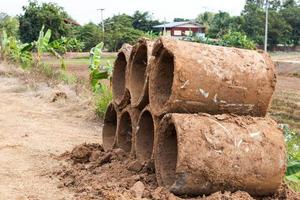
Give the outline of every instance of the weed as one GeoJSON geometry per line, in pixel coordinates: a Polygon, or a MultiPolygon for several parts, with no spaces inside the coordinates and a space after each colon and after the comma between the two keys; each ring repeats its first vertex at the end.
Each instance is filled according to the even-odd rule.
{"type": "Polygon", "coordinates": [[[75,84],[77,81],[77,77],[74,75],[70,74],[64,70],[60,70],[58,73],[58,79],[63,81],[66,84],[75,84]]]}
{"type": "Polygon", "coordinates": [[[288,163],[285,180],[288,185],[296,191],[300,192],[300,135],[291,130],[286,124],[283,128],[285,137],[287,151],[288,163]]]}
{"type": "Polygon", "coordinates": [[[108,106],[112,100],[112,92],[110,88],[104,84],[101,84],[100,88],[99,86],[96,92],[95,90],[96,108],[96,113],[99,117],[103,118],[107,109],[108,106]]]}

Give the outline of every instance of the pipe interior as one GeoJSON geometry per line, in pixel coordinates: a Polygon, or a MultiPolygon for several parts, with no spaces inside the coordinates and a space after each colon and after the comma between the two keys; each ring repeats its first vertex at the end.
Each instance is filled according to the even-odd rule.
{"type": "Polygon", "coordinates": [[[115,62],[113,74],[113,80],[112,78],[113,86],[113,94],[116,100],[118,101],[122,100],[122,98],[125,93],[126,87],[125,88],[126,70],[127,62],[124,53],[120,52],[115,62]]]}
{"type": "Polygon", "coordinates": [[[122,149],[127,152],[129,152],[131,151],[132,141],[132,123],[131,118],[128,112],[124,112],[120,118],[118,134],[118,146],[122,149]]]}
{"type": "Polygon", "coordinates": [[[167,125],[167,127],[162,129],[161,131],[160,138],[158,138],[159,142],[159,149],[158,147],[157,152],[158,166],[155,167],[157,167],[161,177],[163,185],[168,187],[172,186],[176,179],[176,172],[177,156],[178,152],[177,145],[177,135],[175,127],[173,123],[167,125]]]}
{"type": "Polygon", "coordinates": [[[115,139],[116,132],[117,126],[117,113],[113,105],[111,104],[108,108],[105,115],[103,131],[102,136],[103,134],[103,146],[105,150],[112,149],[115,139]]]}
{"type": "Polygon", "coordinates": [[[144,161],[151,159],[152,154],[153,150],[154,136],[154,122],[151,114],[149,111],[145,111],[141,116],[139,121],[137,134],[136,135],[136,155],[139,160],[144,161]]]}
{"type": "Polygon", "coordinates": [[[168,100],[171,94],[172,90],[173,79],[174,73],[174,58],[172,54],[171,54],[166,50],[162,50],[157,63],[154,69],[151,80],[152,82],[150,95],[152,95],[151,100],[153,104],[153,106],[159,109],[165,105],[165,104],[168,100]]]}
{"type": "Polygon", "coordinates": [[[146,75],[147,64],[148,66],[147,46],[145,45],[141,45],[138,49],[133,59],[131,68],[130,73],[131,73],[130,80],[130,84],[131,102],[136,103],[140,98],[143,93],[144,86],[146,79],[147,73],[146,75]]]}

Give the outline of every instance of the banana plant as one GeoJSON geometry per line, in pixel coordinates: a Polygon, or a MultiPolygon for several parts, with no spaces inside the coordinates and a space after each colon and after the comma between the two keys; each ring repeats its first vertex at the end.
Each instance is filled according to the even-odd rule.
{"type": "Polygon", "coordinates": [[[108,79],[111,83],[112,72],[113,68],[111,63],[107,63],[107,65],[101,66],[101,57],[102,51],[104,44],[101,42],[91,49],[90,54],[90,61],[89,65],[90,73],[90,77],[92,88],[94,92],[98,91],[102,91],[103,86],[102,86],[100,81],[104,79],[108,79]]]}
{"type": "Polygon", "coordinates": [[[50,42],[51,34],[52,34],[50,29],[47,30],[45,34],[44,31],[44,26],[42,26],[42,27],[39,34],[38,40],[33,42],[33,47],[34,45],[37,51],[37,66],[41,65],[40,64],[41,58],[45,52],[49,52],[61,61],[61,68],[62,70],[66,70],[66,66],[64,61],[64,57],[57,52],[51,47],[50,42]]]}

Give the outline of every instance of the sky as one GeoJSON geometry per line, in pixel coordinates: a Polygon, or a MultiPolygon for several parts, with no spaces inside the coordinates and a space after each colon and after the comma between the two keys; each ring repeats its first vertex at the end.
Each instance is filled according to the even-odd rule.
{"type": "MultiPolygon", "coordinates": [[[[100,11],[96,10],[100,8],[104,8],[104,19],[112,16],[115,14],[120,14],[125,13],[131,15],[137,10],[144,11],[149,11],[152,15],[154,19],[172,21],[175,17],[193,19],[200,13],[206,11],[216,12],[220,11],[224,11],[228,12],[232,15],[239,15],[243,8],[246,0],[173,0],[38,0],[38,2],[54,2],[63,7],[69,14],[74,19],[81,24],[84,24],[90,22],[99,23],[101,19],[100,11]]],[[[0,12],[4,12],[10,15],[17,15],[22,13],[22,6],[27,5],[29,1],[25,0],[0,0],[0,12]]]]}

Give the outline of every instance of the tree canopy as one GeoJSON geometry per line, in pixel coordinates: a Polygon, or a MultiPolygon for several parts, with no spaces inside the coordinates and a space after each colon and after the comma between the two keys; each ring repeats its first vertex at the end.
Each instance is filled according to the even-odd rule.
{"type": "Polygon", "coordinates": [[[54,3],[44,3],[40,4],[36,1],[29,1],[28,5],[23,7],[24,14],[19,16],[20,30],[20,37],[23,42],[31,42],[37,39],[41,28],[44,24],[45,29],[52,29],[52,34],[51,41],[59,38],[62,36],[67,36],[70,30],[70,24],[65,23],[65,19],[70,18],[63,8],[54,3]]]}

